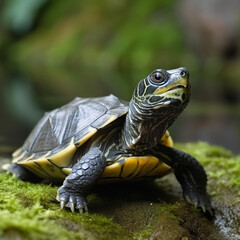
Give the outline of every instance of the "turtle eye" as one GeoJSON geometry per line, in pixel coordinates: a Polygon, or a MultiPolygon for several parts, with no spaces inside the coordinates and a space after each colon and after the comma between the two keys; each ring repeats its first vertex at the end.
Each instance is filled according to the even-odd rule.
{"type": "Polygon", "coordinates": [[[166,80],[165,79],[164,75],[160,72],[156,72],[151,75],[151,80],[155,83],[162,83],[166,80]]]}

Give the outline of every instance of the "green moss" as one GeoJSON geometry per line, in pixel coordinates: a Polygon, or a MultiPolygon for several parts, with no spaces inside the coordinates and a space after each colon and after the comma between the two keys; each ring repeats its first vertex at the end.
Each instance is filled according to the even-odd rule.
{"type": "Polygon", "coordinates": [[[86,214],[82,215],[60,210],[59,205],[55,200],[55,198],[57,187],[40,184],[34,184],[23,182],[5,174],[0,174],[0,236],[14,232],[14,234],[20,235],[24,239],[87,239],[89,236],[92,239],[109,239],[113,236],[117,239],[125,239],[128,235],[119,225],[114,223],[111,219],[95,214],[86,214]]]}
{"type": "Polygon", "coordinates": [[[13,177],[11,177],[5,174],[0,174],[0,194],[1,198],[0,199],[4,199],[4,195],[6,197],[17,198],[21,203],[24,207],[34,205],[34,203],[39,202],[44,205],[44,204],[54,200],[55,198],[57,188],[52,187],[47,185],[37,184],[32,184],[27,182],[23,182],[13,177]]]}
{"type": "Polygon", "coordinates": [[[149,237],[153,231],[153,229],[152,228],[148,228],[150,229],[143,230],[139,232],[134,235],[135,236],[134,239],[142,240],[149,239],[149,237]]]}
{"type": "Polygon", "coordinates": [[[175,215],[176,211],[179,211],[179,207],[175,204],[161,203],[161,206],[159,206],[159,210],[161,214],[162,215],[166,215],[168,218],[169,219],[176,221],[176,223],[180,224],[180,223],[184,221],[179,217],[175,215]]]}
{"type": "Polygon", "coordinates": [[[0,218],[0,234],[2,235],[7,233],[13,230],[19,234],[22,238],[27,239],[68,239],[73,236],[76,239],[81,239],[82,233],[72,232],[67,230],[58,225],[48,217],[48,211],[41,206],[40,204],[36,203],[35,205],[29,208],[19,208],[14,210],[16,211],[11,212],[7,210],[2,210],[0,218]]]}

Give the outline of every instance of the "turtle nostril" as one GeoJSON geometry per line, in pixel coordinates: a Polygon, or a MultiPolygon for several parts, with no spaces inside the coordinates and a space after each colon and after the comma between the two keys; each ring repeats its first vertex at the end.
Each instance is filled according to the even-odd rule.
{"type": "Polygon", "coordinates": [[[187,77],[188,78],[189,77],[189,73],[187,69],[185,68],[183,68],[180,73],[181,77],[187,77]]]}
{"type": "Polygon", "coordinates": [[[183,69],[180,73],[181,77],[185,77],[186,73],[183,69]]]}

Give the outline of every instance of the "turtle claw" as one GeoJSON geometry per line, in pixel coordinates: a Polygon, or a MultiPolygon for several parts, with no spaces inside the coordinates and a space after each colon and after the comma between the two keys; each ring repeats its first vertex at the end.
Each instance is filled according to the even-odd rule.
{"type": "Polygon", "coordinates": [[[204,214],[205,212],[206,214],[206,206],[202,205],[201,207],[204,214]]]}
{"type": "Polygon", "coordinates": [[[89,212],[88,211],[87,203],[86,202],[82,203],[84,204],[78,205],[76,207],[81,214],[85,212],[89,212]]]}
{"type": "Polygon", "coordinates": [[[65,201],[61,200],[63,201],[60,201],[60,208],[63,209],[64,209],[65,205],[65,201]]]}
{"type": "Polygon", "coordinates": [[[199,204],[197,198],[193,203],[194,207],[197,208],[199,204]]]}
{"type": "Polygon", "coordinates": [[[74,206],[74,203],[70,203],[69,206],[71,210],[71,212],[75,213],[74,212],[75,208],[74,206]]]}
{"type": "Polygon", "coordinates": [[[191,204],[196,208],[200,208],[204,214],[210,215],[212,218],[214,215],[214,211],[211,205],[209,198],[207,194],[199,193],[189,192],[191,193],[186,194],[185,192],[184,196],[185,200],[191,204]]]}
{"type": "Polygon", "coordinates": [[[75,209],[78,209],[81,214],[88,211],[87,205],[87,201],[85,197],[76,192],[70,192],[67,188],[63,187],[61,187],[58,191],[57,198],[56,198],[60,203],[60,208],[63,209],[66,207],[70,209],[72,211],[70,212],[75,212],[75,209]]]}
{"type": "Polygon", "coordinates": [[[84,207],[78,208],[79,211],[82,215],[84,212],[88,212],[88,208],[86,204],[84,207]]]}

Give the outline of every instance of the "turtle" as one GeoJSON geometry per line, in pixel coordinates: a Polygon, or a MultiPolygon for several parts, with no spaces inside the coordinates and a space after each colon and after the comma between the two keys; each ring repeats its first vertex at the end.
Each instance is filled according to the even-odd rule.
{"type": "Polygon", "coordinates": [[[113,95],[91,98],[76,98],[67,104],[52,111],[46,113],[33,129],[21,147],[13,153],[13,158],[8,171],[23,181],[38,182],[45,179],[52,181],[60,181],[62,185],[58,190],[56,199],[60,202],[60,207],[83,213],[88,211],[87,198],[93,186],[100,182],[136,180],[141,180],[145,181],[164,176],[169,173],[174,173],[183,190],[183,196],[186,201],[200,209],[205,213],[213,214],[213,209],[206,189],[207,183],[207,175],[201,164],[192,156],[173,147],[173,142],[168,130],[175,120],[188,104],[190,97],[189,70],[183,66],[175,69],[169,70],[158,68],[138,83],[129,102],[120,99],[113,95]]]}

